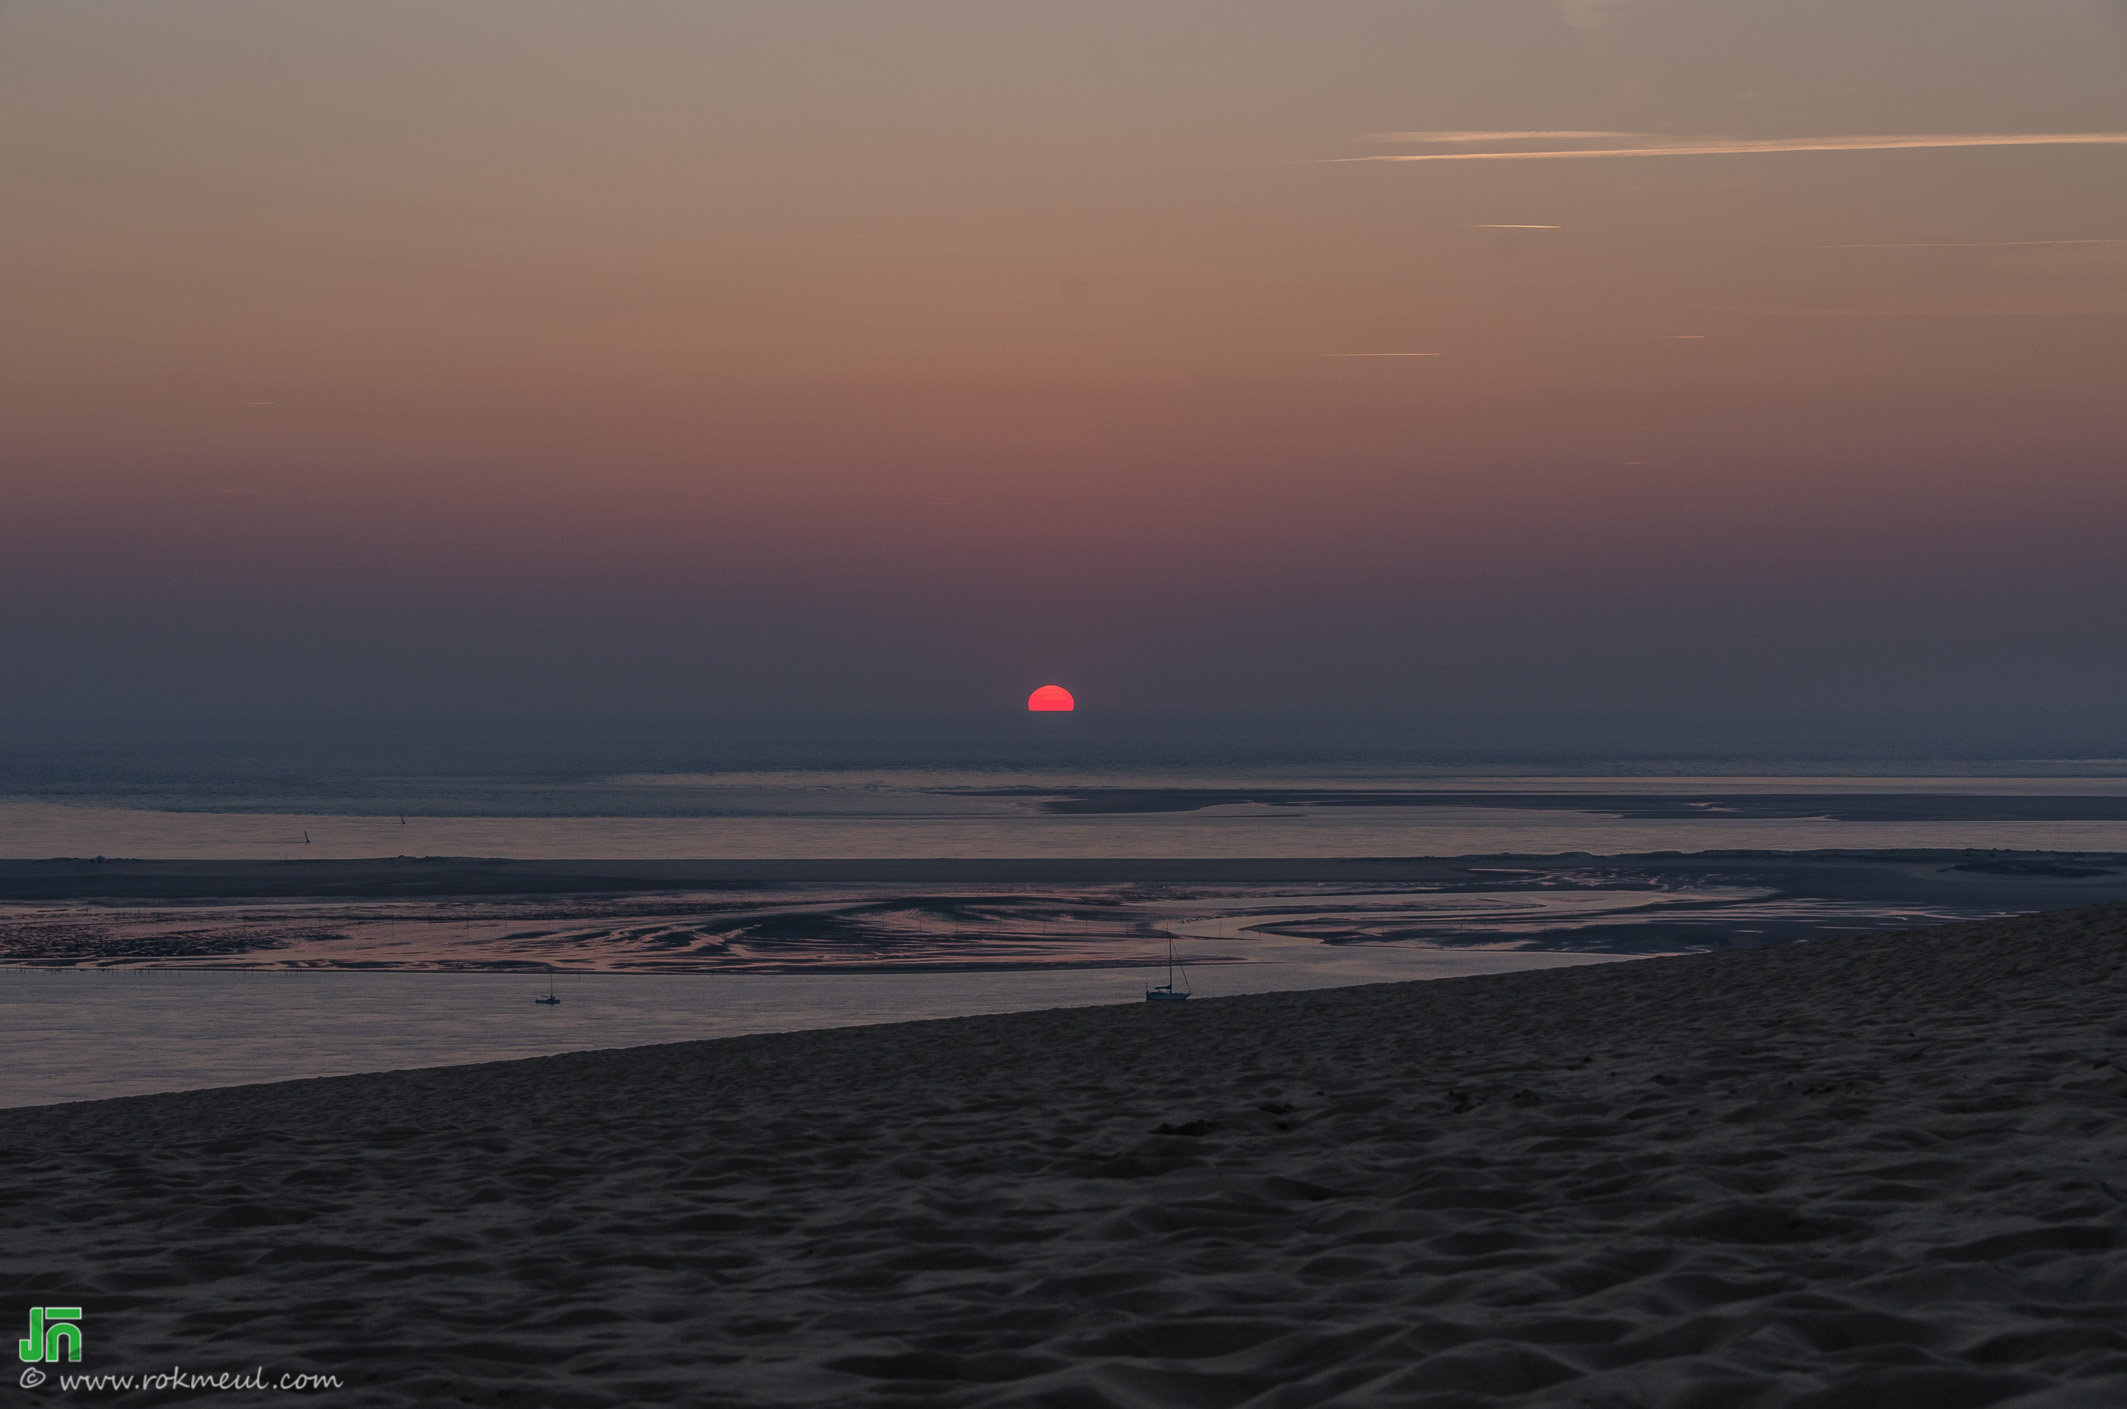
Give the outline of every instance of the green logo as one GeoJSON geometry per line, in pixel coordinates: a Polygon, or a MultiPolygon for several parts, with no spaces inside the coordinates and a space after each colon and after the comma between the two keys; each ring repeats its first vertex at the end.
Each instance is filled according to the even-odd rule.
{"type": "Polygon", "coordinates": [[[28,1363],[69,1361],[78,1362],[82,1359],[82,1329],[76,1323],[84,1317],[81,1308],[34,1307],[29,1310],[29,1334],[18,1342],[19,1358],[28,1363]],[[67,1353],[62,1357],[62,1345],[67,1353]]]}

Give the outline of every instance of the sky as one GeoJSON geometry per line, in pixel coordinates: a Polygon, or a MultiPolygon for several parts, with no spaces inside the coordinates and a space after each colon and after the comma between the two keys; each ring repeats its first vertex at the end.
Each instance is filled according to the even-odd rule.
{"type": "Polygon", "coordinates": [[[1091,710],[1866,710],[2115,711],[2127,697],[2127,6],[2100,0],[1080,0],[404,0],[18,0],[0,7],[0,712],[1009,710],[1053,680],[1091,710]]]}

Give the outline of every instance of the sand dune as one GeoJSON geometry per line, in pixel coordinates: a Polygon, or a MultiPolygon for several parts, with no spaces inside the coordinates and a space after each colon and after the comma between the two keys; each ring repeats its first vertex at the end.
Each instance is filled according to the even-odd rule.
{"type": "Polygon", "coordinates": [[[91,1370],[246,1367],[339,1374],[350,1387],[317,1398],[343,1404],[1291,1406],[1801,1406],[1894,1409],[2127,1404],[2127,906],[2014,921],[1510,976],[781,1035],[10,1112],[0,1139],[8,1272],[19,1301],[83,1306],[91,1370]]]}

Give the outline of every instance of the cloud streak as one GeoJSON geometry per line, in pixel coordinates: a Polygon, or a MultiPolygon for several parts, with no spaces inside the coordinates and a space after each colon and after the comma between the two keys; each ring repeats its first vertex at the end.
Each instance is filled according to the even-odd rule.
{"type": "Polygon", "coordinates": [[[1823,319],[2031,318],[2055,317],[2114,316],[2127,312],[2127,297],[2101,295],[2092,297],[1974,300],[1961,302],[1859,303],[1843,306],[1701,305],[1703,312],[1734,315],[1823,319]]]}
{"type": "Polygon", "coordinates": [[[1824,246],[1833,249],[1974,249],[2127,244],[2127,237],[2023,240],[2001,241],[1844,243],[1824,246]]]}
{"type": "Polygon", "coordinates": [[[1857,135],[1778,139],[1695,138],[1674,140],[1666,144],[1630,147],[1547,149],[1526,151],[1404,153],[1322,159],[1330,163],[1399,162],[1541,161],[1662,157],[2052,146],[2127,146],[2127,132],[2064,133],[1857,135]]]}

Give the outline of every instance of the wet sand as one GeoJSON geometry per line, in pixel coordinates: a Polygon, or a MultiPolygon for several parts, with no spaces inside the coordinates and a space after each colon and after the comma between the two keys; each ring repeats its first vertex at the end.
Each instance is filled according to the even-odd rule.
{"type": "Polygon", "coordinates": [[[789,1034],[16,1111],[0,1130],[11,1280],[25,1299],[84,1307],[91,1370],[241,1367],[341,1375],[334,1404],[1129,1405],[2071,1406],[2127,1402],[2127,974],[2127,906],[2006,921],[1539,973],[789,1034]]]}
{"type": "Polygon", "coordinates": [[[534,862],[395,857],[361,862],[0,862],[0,967],[767,973],[1046,969],[1125,966],[1161,957],[1171,936],[1192,965],[1311,964],[1392,949],[1498,949],[1639,955],[1747,947],[2127,899],[2127,855],[2070,853],[1848,852],[1192,862],[1081,861],[534,862]]]}

